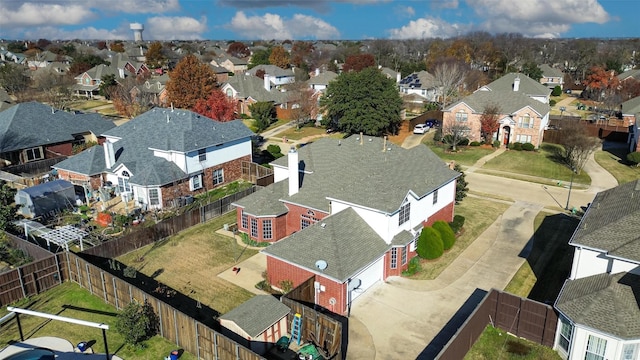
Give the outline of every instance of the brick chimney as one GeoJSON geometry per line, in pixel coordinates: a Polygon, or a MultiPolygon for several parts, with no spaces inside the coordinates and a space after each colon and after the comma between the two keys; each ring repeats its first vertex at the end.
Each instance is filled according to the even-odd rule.
{"type": "Polygon", "coordinates": [[[291,147],[288,153],[288,166],[289,174],[288,185],[289,193],[288,191],[289,197],[299,192],[299,157],[297,152],[295,146],[291,146],[291,147]]]}

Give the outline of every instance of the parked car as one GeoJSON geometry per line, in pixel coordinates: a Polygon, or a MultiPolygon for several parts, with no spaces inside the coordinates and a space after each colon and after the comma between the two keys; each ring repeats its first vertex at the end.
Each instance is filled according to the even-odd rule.
{"type": "Polygon", "coordinates": [[[427,124],[419,124],[414,127],[413,132],[415,134],[424,134],[428,132],[430,128],[427,124]]]}
{"type": "Polygon", "coordinates": [[[425,122],[425,123],[429,128],[433,128],[437,126],[438,124],[438,120],[436,119],[427,119],[425,122]]]}

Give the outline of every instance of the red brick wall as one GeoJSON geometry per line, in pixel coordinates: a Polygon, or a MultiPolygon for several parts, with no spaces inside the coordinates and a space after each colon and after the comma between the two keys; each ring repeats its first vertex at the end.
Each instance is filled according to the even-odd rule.
{"type": "Polygon", "coordinates": [[[397,247],[397,267],[394,269],[391,268],[391,250],[387,251],[385,255],[385,269],[383,279],[385,279],[390,276],[400,276],[404,270],[408,268],[409,261],[416,256],[416,251],[409,251],[410,243],[404,247],[397,247]],[[408,251],[407,256],[407,261],[403,266],[402,261],[402,251],[408,251]]]}
{"type": "Polygon", "coordinates": [[[451,203],[444,207],[440,210],[432,215],[426,220],[423,222],[424,226],[432,226],[435,221],[442,220],[449,222],[453,221],[454,213],[454,202],[451,203]]]}
{"type": "MultiPolygon", "coordinates": [[[[301,230],[301,214],[307,214],[310,209],[300,206],[292,204],[284,204],[289,210],[286,216],[287,227],[286,228],[286,236],[290,235],[293,233],[301,230]]],[[[312,210],[314,214],[313,217],[321,220],[330,214],[322,212],[316,210],[312,210]]]]}
{"type": "Polygon", "coordinates": [[[247,226],[245,229],[242,224],[242,214],[243,208],[237,208],[236,217],[237,226],[239,231],[245,233],[250,236],[250,238],[256,241],[261,242],[265,241],[268,242],[275,242],[285,237],[286,235],[286,214],[278,217],[262,218],[258,218],[258,236],[256,237],[251,236],[251,219],[256,218],[250,215],[247,216],[247,226]],[[272,220],[272,239],[265,239],[263,235],[262,226],[265,220],[272,220]]]}

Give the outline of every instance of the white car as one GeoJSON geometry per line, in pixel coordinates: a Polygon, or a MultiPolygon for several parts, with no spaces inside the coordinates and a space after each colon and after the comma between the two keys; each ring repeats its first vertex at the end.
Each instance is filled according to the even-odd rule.
{"type": "Polygon", "coordinates": [[[419,124],[414,127],[413,132],[415,134],[424,134],[428,132],[430,128],[427,124],[419,124]]]}

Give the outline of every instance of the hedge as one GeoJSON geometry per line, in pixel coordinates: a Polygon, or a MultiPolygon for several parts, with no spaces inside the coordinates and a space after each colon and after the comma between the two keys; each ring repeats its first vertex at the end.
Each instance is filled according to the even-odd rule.
{"type": "Polygon", "coordinates": [[[441,220],[435,222],[432,226],[434,230],[438,231],[442,240],[444,250],[448,250],[448,249],[452,248],[455,242],[455,234],[447,222],[441,220]]]}
{"type": "Polygon", "coordinates": [[[522,150],[527,151],[533,151],[535,150],[535,146],[531,143],[526,143],[522,144],[522,150]]]}
{"type": "Polygon", "coordinates": [[[456,234],[461,230],[464,225],[465,221],[466,220],[464,216],[460,215],[455,215],[453,221],[449,223],[450,226],[453,232],[456,234]]]}
{"type": "Polygon", "coordinates": [[[431,227],[424,227],[418,240],[417,247],[416,251],[421,258],[428,259],[436,259],[440,257],[444,252],[444,245],[442,240],[438,231],[437,231],[431,227]]]}

